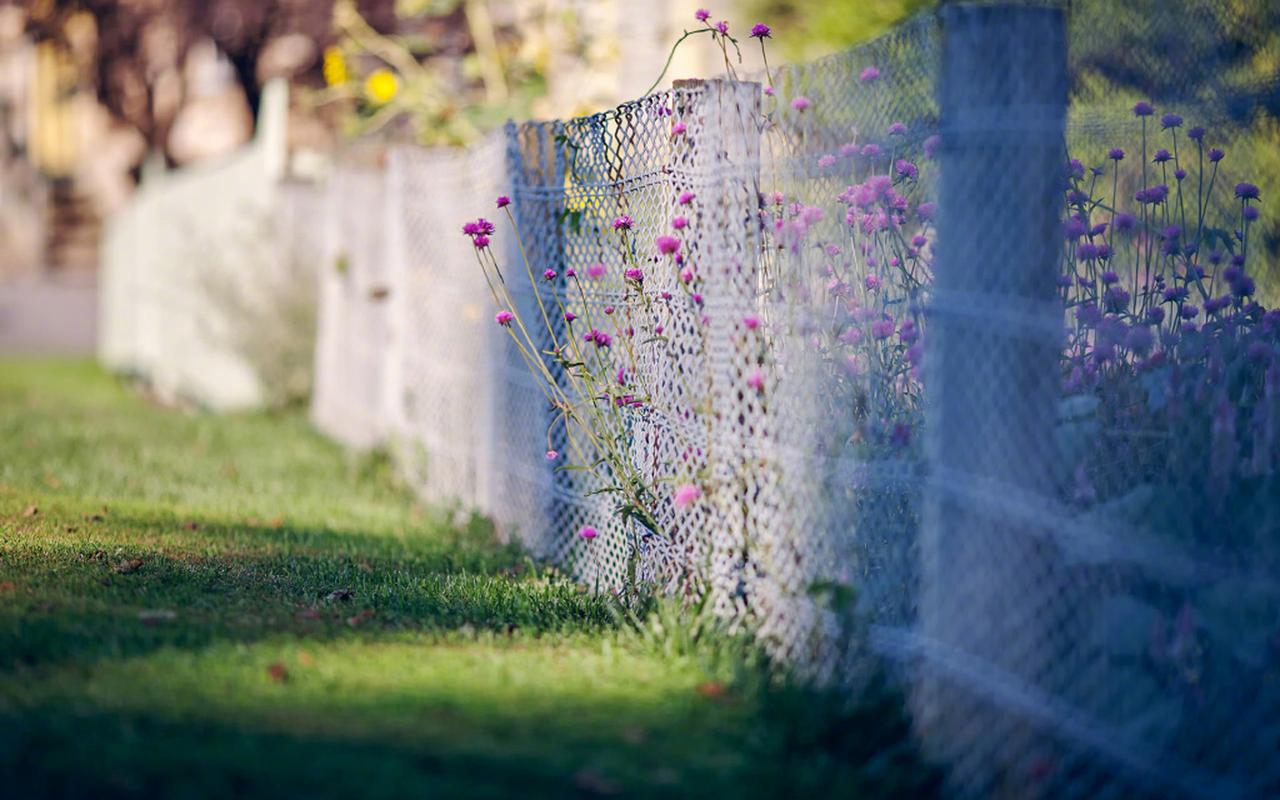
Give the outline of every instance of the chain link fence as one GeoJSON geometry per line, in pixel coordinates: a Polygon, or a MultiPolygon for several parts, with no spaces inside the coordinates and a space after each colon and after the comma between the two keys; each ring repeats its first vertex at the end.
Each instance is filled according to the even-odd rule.
{"type": "Polygon", "coordinates": [[[1280,794],[1280,333],[1277,227],[1264,204],[1280,183],[1275,72],[1257,68],[1280,21],[1267,7],[1214,1],[1078,3],[948,3],[853,51],[741,80],[689,81],[590,118],[513,124],[463,152],[394,147],[381,159],[342,165],[328,185],[284,197],[310,225],[320,287],[312,416],[323,430],[353,446],[389,445],[409,482],[432,502],[455,502],[493,517],[504,532],[588,585],[630,600],[640,588],[680,595],[752,630],[774,655],[813,680],[858,686],[885,669],[905,688],[917,733],[960,796],[1268,797],[1280,794]],[[502,270],[497,291],[460,226],[480,214],[499,222],[487,246],[502,270]],[[575,395],[586,362],[616,378],[600,396],[575,395]],[[524,353],[493,316],[505,308],[530,327],[524,353]],[[549,383],[529,374],[529,351],[546,366],[549,383]]]}

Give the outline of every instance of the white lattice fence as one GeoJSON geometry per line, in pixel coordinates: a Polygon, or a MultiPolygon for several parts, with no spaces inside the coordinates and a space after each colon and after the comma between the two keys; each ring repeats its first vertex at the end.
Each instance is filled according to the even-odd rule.
{"type": "Polygon", "coordinates": [[[329,255],[321,269],[314,387],[310,414],[317,427],[344,444],[364,449],[385,441],[393,431],[392,399],[396,374],[392,311],[395,275],[390,260],[388,175],[384,165],[375,158],[374,163],[357,162],[340,165],[329,182],[326,228],[335,232],[329,255]]]}
{"type": "Polygon", "coordinates": [[[436,501],[457,501],[513,524],[518,518],[511,485],[501,477],[509,472],[542,471],[544,446],[538,446],[535,419],[521,447],[513,437],[494,438],[505,383],[524,374],[506,375],[504,337],[494,324],[494,307],[471,246],[459,233],[460,209],[492,209],[506,182],[506,137],[499,133],[468,149],[395,148],[390,155],[390,194],[398,206],[393,217],[402,230],[401,248],[391,267],[399,273],[393,301],[398,324],[401,383],[398,400],[402,424],[397,430],[402,465],[415,488],[436,501]]]}
{"type": "Polygon", "coordinates": [[[286,85],[273,82],[264,91],[258,131],[251,145],[225,161],[169,174],[150,173],[137,195],[111,222],[105,234],[100,317],[100,356],[107,366],[144,377],[162,397],[188,400],[217,409],[243,408],[258,404],[263,397],[258,375],[239,344],[235,309],[262,284],[264,271],[281,268],[274,246],[273,227],[277,188],[284,169],[284,124],[287,112],[286,85]]]}

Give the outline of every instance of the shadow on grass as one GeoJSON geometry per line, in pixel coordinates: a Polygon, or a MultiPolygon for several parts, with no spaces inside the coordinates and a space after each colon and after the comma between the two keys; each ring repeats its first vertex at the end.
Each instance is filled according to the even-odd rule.
{"type": "MultiPolygon", "coordinates": [[[[234,698],[219,697],[217,689],[182,684],[198,679],[188,674],[164,682],[158,693],[135,692],[132,702],[89,694],[43,700],[15,713],[0,706],[0,783],[31,797],[458,797],[677,796],[929,798],[937,795],[940,773],[924,765],[910,744],[898,697],[889,692],[871,694],[855,707],[837,693],[733,687],[714,699],[677,682],[638,692],[631,686],[566,687],[543,674],[550,666],[535,659],[522,664],[541,674],[535,685],[491,686],[470,682],[455,665],[449,674],[464,677],[454,686],[411,675],[391,686],[334,696],[321,680],[304,678],[295,687],[248,681],[234,698]]],[[[125,665],[94,680],[116,686],[126,668],[130,678],[146,679],[149,673],[125,665]]],[[[567,665],[557,672],[577,684],[581,671],[567,665]]],[[[587,671],[601,665],[588,656],[587,671]]],[[[314,669],[324,674],[323,654],[314,669]]]]}
{"type": "Polygon", "coordinates": [[[222,640],[253,642],[269,636],[290,635],[305,639],[328,639],[416,631],[439,632],[461,629],[531,634],[597,630],[613,622],[606,598],[593,596],[564,581],[537,576],[536,569],[513,548],[497,546],[483,526],[399,537],[308,527],[231,524],[216,522],[111,516],[109,524],[59,537],[44,535],[62,522],[47,520],[7,539],[0,551],[0,578],[8,587],[0,595],[0,669],[135,656],[164,646],[200,648],[222,640]]]}
{"type": "Polygon", "coordinates": [[[315,526],[120,514],[68,524],[81,510],[67,508],[20,520],[0,537],[0,614],[0,785],[20,796],[43,797],[508,797],[733,795],[749,797],[929,797],[936,791],[936,773],[922,766],[909,743],[899,698],[879,692],[851,706],[848,697],[778,686],[762,675],[739,681],[664,652],[611,650],[599,634],[616,622],[606,600],[565,582],[539,578],[516,550],[498,546],[483,525],[380,534],[315,526]]]}

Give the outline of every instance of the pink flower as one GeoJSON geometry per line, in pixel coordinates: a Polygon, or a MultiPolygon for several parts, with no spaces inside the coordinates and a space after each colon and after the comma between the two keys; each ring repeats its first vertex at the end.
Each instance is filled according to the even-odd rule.
{"type": "Polygon", "coordinates": [[[875,81],[880,78],[881,72],[874,66],[868,66],[860,73],[859,78],[860,82],[864,83],[870,83],[875,81]]]}
{"type": "Polygon", "coordinates": [[[545,281],[550,281],[554,280],[557,276],[556,270],[550,269],[546,269],[542,276],[545,281]]]}
{"type": "Polygon", "coordinates": [[[656,244],[660,252],[664,254],[674,254],[680,249],[681,245],[679,240],[671,236],[664,235],[656,237],[656,244]]]}
{"type": "Polygon", "coordinates": [[[704,8],[699,8],[695,13],[695,19],[701,22],[705,22],[710,18],[710,11],[704,8]]]}
{"type": "Polygon", "coordinates": [[[587,271],[588,276],[593,279],[598,279],[604,276],[607,270],[607,268],[605,264],[597,262],[589,265],[588,264],[587,271]]]}
{"type": "Polygon", "coordinates": [[[775,90],[773,86],[766,86],[763,91],[765,95],[771,97],[775,95],[775,90]]]}
{"type": "Polygon", "coordinates": [[[475,248],[481,250],[486,248],[491,240],[485,235],[481,234],[474,237],[473,242],[475,248]]]}
{"type": "Polygon", "coordinates": [[[514,319],[514,315],[512,312],[505,310],[501,310],[495,316],[495,321],[501,326],[509,326],[514,319]]]}
{"type": "Polygon", "coordinates": [[[728,21],[722,20],[716,23],[715,28],[720,34],[728,36],[728,21]]]}
{"type": "Polygon", "coordinates": [[[630,230],[635,222],[630,215],[621,215],[613,220],[612,227],[616,230],[630,230]]]}
{"type": "Polygon", "coordinates": [[[683,191],[678,198],[678,203],[681,205],[688,205],[696,198],[696,194],[690,191],[683,191]]]}
{"type": "Polygon", "coordinates": [[[764,391],[764,378],[760,368],[755,368],[748,376],[746,380],[747,386],[758,392],[764,391]]]}
{"type": "Polygon", "coordinates": [[[673,229],[678,230],[684,229],[688,224],[688,220],[684,217],[678,216],[673,218],[671,224],[673,229]]]}
{"type": "Polygon", "coordinates": [[[872,337],[879,340],[887,339],[893,334],[895,326],[893,320],[881,319],[872,323],[871,328],[872,337]]]}
{"type": "Polygon", "coordinates": [[[644,279],[644,273],[639,268],[628,268],[624,273],[625,278],[639,284],[643,283],[644,279]]]}
{"type": "Polygon", "coordinates": [[[763,39],[764,38],[771,38],[771,29],[767,24],[761,23],[757,23],[751,28],[750,37],[763,39]]]}
{"type": "Polygon", "coordinates": [[[672,124],[671,133],[672,136],[677,136],[684,133],[687,129],[686,124],[682,121],[678,121],[672,124]]]}
{"type": "Polygon", "coordinates": [[[482,217],[474,221],[464,224],[463,229],[463,234],[474,237],[478,235],[492,235],[495,231],[495,225],[482,217]]]}
{"type": "Polygon", "coordinates": [[[575,313],[571,311],[564,311],[564,317],[565,321],[571,323],[577,318],[575,313]]]}
{"type": "Polygon", "coordinates": [[[510,205],[511,199],[507,196],[499,196],[496,200],[496,207],[500,209],[510,205]]]}
{"type": "Polygon", "coordinates": [[[694,503],[701,495],[701,491],[698,486],[691,484],[683,484],[676,489],[673,497],[673,501],[676,508],[686,508],[694,503]]]}
{"type": "Polygon", "coordinates": [[[680,277],[683,282],[687,284],[691,282],[694,276],[690,269],[686,268],[680,272],[680,277]]]}
{"type": "Polygon", "coordinates": [[[869,290],[877,290],[881,285],[881,281],[878,276],[873,273],[867,275],[864,280],[865,287],[869,290]]]}
{"type": "Polygon", "coordinates": [[[791,106],[794,110],[802,112],[809,108],[812,102],[806,97],[801,95],[794,98],[791,102],[791,106]]]}
{"type": "Polygon", "coordinates": [[[545,457],[547,461],[552,461],[558,458],[558,452],[553,449],[546,451],[545,457]]]}
{"type": "Polygon", "coordinates": [[[581,539],[588,540],[596,538],[599,535],[597,530],[590,526],[584,526],[579,530],[578,535],[581,539]]]}
{"type": "Polygon", "coordinates": [[[759,317],[750,314],[743,317],[743,325],[749,330],[754,330],[758,329],[761,323],[759,317]]]}

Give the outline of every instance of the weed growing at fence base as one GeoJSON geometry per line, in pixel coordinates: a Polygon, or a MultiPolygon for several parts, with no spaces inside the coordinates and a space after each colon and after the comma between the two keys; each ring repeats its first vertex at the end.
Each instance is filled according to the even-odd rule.
{"type": "Polygon", "coordinates": [[[730,792],[745,796],[835,794],[922,796],[934,786],[934,773],[920,766],[907,744],[897,700],[887,693],[852,706],[840,698],[776,686],[749,646],[712,628],[701,630],[670,609],[637,631],[623,627],[605,600],[544,574],[512,548],[497,545],[483,522],[452,526],[314,435],[294,416],[217,417],[153,409],[87,364],[4,361],[0,370],[0,784],[11,797],[258,796],[540,796],[730,792]]]}

